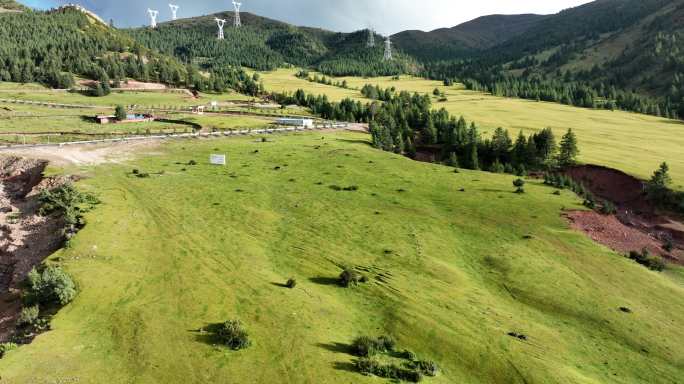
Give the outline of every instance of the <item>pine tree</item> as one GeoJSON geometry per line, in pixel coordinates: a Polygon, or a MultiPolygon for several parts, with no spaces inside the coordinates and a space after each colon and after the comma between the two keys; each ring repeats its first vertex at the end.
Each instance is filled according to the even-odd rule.
{"type": "Polygon", "coordinates": [[[672,180],[669,174],[669,165],[664,161],[657,170],[656,170],[646,186],[646,191],[649,199],[657,203],[662,204],[667,202],[667,198],[669,194],[669,185],[671,184],[672,180]]]}
{"type": "Polygon", "coordinates": [[[479,169],[478,147],[479,141],[479,136],[476,125],[473,122],[468,132],[468,141],[466,153],[467,158],[466,162],[467,168],[475,170],[479,169]]]}
{"type": "Polygon", "coordinates": [[[515,165],[519,165],[527,163],[526,159],[527,143],[527,139],[521,130],[515,143],[512,152],[512,160],[515,165]]]}
{"type": "Polygon", "coordinates": [[[121,121],[126,120],[127,116],[127,113],[123,105],[117,105],[115,111],[115,116],[116,120],[121,121]]]}
{"type": "Polygon", "coordinates": [[[561,141],[559,154],[558,158],[560,166],[570,166],[576,164],[576,159],[579,153],[578,145],[576,136],[570,128],[567,133],[563,136],[561,141]]]}

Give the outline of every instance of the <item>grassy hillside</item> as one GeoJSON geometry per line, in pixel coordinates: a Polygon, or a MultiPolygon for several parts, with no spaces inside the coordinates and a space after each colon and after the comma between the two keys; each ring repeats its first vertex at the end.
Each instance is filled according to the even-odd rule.
{"type": "MultiPolygon", "coordinates": [[[[530,133],[551,126],[558,136],[570,128],[579,136],[581,152],[580,161],[604,165],[617,168],[642,178],[648,178],[663,160],[669,162],[677,189],[684,189],[684,156],[680,153],[684,145],[684,126],[679,121],[626,112],[584,109],[556,104],[497,97],[482,93],[467,91],[458,86],[444,87],[442,82],[425,80],[420,78],[403,76],[399,81],[386,77],[367,79],[355,77],[336,78],[335,81],[346,80],[351,88],[360,88],[366,84],[377,84],[384,88],[393,87],[402,90],[431,94],[435,87],[445,92],[448,101],[443,102],[433,99],[433,108],[445,108],[453,115],[462,115],[469,121],[475,121],[488,136],[498,127],[508,128],[513,136],[520,130],[530,133]]],[[[267,90],[294,91],[299,88],[306,89],[315,94],[324,93],[336,101],[348,97],[363,98],[358,91],[311,83],[295,76],[296,70],[280,70],[261,74],[267,90]]]]}
{"type": "Polygon", "coordinates": [[[380,381],[354,372],[344,346],[360,335],[393,334],[399,345],[439,364],[441,373],[426,383],[672,383],[681,378],[684,332],[677,320],[684,315],[684,292],[680,270],[657,274],[597,245],[583,235],[572,231],[560,214],[562,208],[580,208],[580,202],[571,195],[553,196],[553,190],[531,181],[526,195],[514,195],[510,176],[465,171],[456,175],[447,167],[416,162],[372,149],[363,133],[274,137],[267,144],[253,138],[169,143],[127,163],[70,170],[88,176],[78,187],[97,194],[105,203],[88,215],[89,224],[73,241],[73,246],[54,255],[77,279],[81,295],[54,318],[52,330],[0,360],[3,383],[65,380],[117,383],[137,382],[230,383],[261,382],[323,383],[371,383],[380,381]],[[243,320],[255,344],[243,352],[230,352],[211,345],[196,330],[208,324],[235,318],[243,320]],[[340,264],[368,269],[369,283],[346,290],[331,283],[340,272],[340,264]],[[230,164],[224,169],[206,165],[209,153],[227,152],[230,164]],[[146,179],[129,177],[132,168],[166,174],[146,179]],[[292,290],[277,286],[294,276],[300,283],[292,290]],[[359,186],[356,192],[335,191],[328,186],[359,186]],[[524,333],[526,341],[508,336],[508,332],[524,333]],[[198,166],[175,165],[195,159],[198,166]],[[632,308],[632,314],[621,313],[620,306],[632,308]]]}

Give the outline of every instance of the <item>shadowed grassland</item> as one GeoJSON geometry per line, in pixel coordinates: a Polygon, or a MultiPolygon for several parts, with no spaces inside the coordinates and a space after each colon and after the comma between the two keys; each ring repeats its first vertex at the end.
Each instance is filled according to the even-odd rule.
{"type": "Polygon", "coordinates": [[[78,282],[81,294],[55,317],[52,330],[0,360],[1,383],[57,382],[70,380],[83,383],[377,383],[381,380],[354,373],[348,344],[360,335],[393,335],[399,345],[439,364],[440,374],[426,383],[675,383],[682,377],[684,292],[681,268],[658,274],[593,243],[581,233],[572,232],[560,214],[562,208],[580,208],[580,202],[566,191],[559,197],[539,182],[528,180],[527,194],[515,195],[511,176],[465,171],[455,174],[451,168],[416,162],[369,147],[366,135],[355,133],[280,135],[264,143],[249,137],[214,140],[169,142],[154,150],[157,154],[120,164],[65,170],[87,176],[77,187],[96,194],[104,203],[86,215],[89,223],[72,242],[72,247],[55,254],[78,282]],[[215,347],[198,328],[236,318],[247,328],[253,346],[238,353],[215,347]],[[368,277],[368,282],[346,290],[334,283],[344,266],[356,267],[368,277]],[[208,166],[208,154],[226,152],[230,159],[227,167],[208,166]],[[162,174],[143,179],[130,176],[131,169],[162,174]],[[281,287],[290,277],[299,281],[294,290],[281,287]],[[508,335],[509,331],[527,336],[525,341],[508,335]],[[358,187],[337,191],[332,185],[358,187]]]}
{"type": "MultiPolygon", "coordinates": [[[[433,99],[434,108],[446,108],[452,114],[458,116],[462,115],[469,121],[475,121],[487,137],[498,127],[507,128],[513,137],[521,130],[528,134],[550,126],[559,137],[570,128],[578,135],[581,150],[580,161],[613,167],[643,178],[648,178],[661,162],[666,161],[670,164],[676,189],[684,189],[684,122],[627,112],[583,109],[558,104],[505,98],[464,90],[461,85],[446,88],[440,81],[431,81],[403,75],[400,80],[394,80],[390,77],[369,78],[347,77],[333,79],[337,81],[347,80],[350,87],[359,88],[366,84],[379,85],[383,88],[394,87],[399,90],[432,94],[433,89],[438,88],[445,93],[448,101],[439,103],[438,98],[433,99]]],[[[310,82],[296,77],[295,69],[282,69],[277,71],[262,73],[262,78],[268,90],[292,91],[301,88],[315,94],[327,94],[331,100],[340,100],[346,97],[362,98],[360,92],[310,82]]]]}

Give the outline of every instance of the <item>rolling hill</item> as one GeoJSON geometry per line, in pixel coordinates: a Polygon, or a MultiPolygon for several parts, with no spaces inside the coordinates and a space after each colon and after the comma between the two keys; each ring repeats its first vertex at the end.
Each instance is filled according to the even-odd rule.
{"type": "Polygon", "coordinates": [[[85,175],[77,188],[97,195],[104,202],[85,216],[89,224],[71,241],[71,246],[56,253],[48,262],[62,265],[77,279],[80,294],[52,318],[52,330],[0,358],[3,383],[49,382],[74,378],[83,383],[381,383],[379,378],[358,374],[349,345],[358,336],[390,335],[396,340],[398,352],[408,349],[420,358],[435,361],[440,373],[422,380],[426,384],[621,383],[671,384],[681,379],[684,331],[679,321],[684,310],[681,267],[657,274],[571,230],[561,214],[564,209],[581,209],[581,200],[567,191],[558,196],[540,181],[529,180],[526,194],[513,194],[512,176],[463,170],[456,174],[451,167],[417,162],[370,147],[366,133],[317,133],[270,136],[267,142],[248,137],[215,140],[171,141],[127,156],[125,161],[86,167],[68,167],[60,172],[85,175]],[[241,319],[254,344],[238,352],[220,347],[204,329],[213,323],[241,319]],[[351,267],[369,277],[367,282],[348,289],[335,283],[343,267],[351,267]],[[208,165],[206,158],[218,151],[229,154],[230,162],[225,168],[208,165]],[[131,169],[152,173],[148,178],[133,177],[131,169]],[[282,286],[291,277],[299,282],[293,290],[282,286]]]}

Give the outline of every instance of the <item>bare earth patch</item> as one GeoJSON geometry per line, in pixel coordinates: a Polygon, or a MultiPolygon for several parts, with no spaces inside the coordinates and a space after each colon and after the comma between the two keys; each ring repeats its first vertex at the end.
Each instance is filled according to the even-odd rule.
{"type": "Polygon", "coordinates": [[[603,215],[593,211],[574,211],[564,214],[570,220],[572,228],[584,232],[595,241],[607,246],[612,249],[619,252],[624,253],[635,250],[640,250],[645,247],[652,253],[656,253],[660,254],[664,253],[659,244],[655,239],[644,233],[634,228],[629,227],[620,222],[614,215],[603,215]]]}
{"type": "Polygon", "coordinates": [[[677,215],[656,209],[647,199],[644,193],[644,183],[636,178],[621,171],[601,166],[591,165],[581,165],[569,169],[565,172],[576,181],[581,183],[598,198],[613,202],[617,208],[617,214],[607,216],[592,212],[570,212],[565,215],[571,220],[573,227],[586,233],[594,240],[619,252],[640,251],[644,248],[673,262],[684,265],[684,225],[677,215]],[[669,242],[675,247],[671,252],[665,251],[664,246],[669,242]]]}
{"type": "Polygon", "coordinates": [[[93,144],[74,145],[59,147],[54,146],[19,149],[8,149],[0,152],[0,155],[12,155],[32,159],[43,159],[60,166],[71,165],[94,165],[111,162],[116,163],[125,161],[131,157],[133,153],[147,150],[158,147],[160,141],[150,140],[121,143],[93,144]]]}

